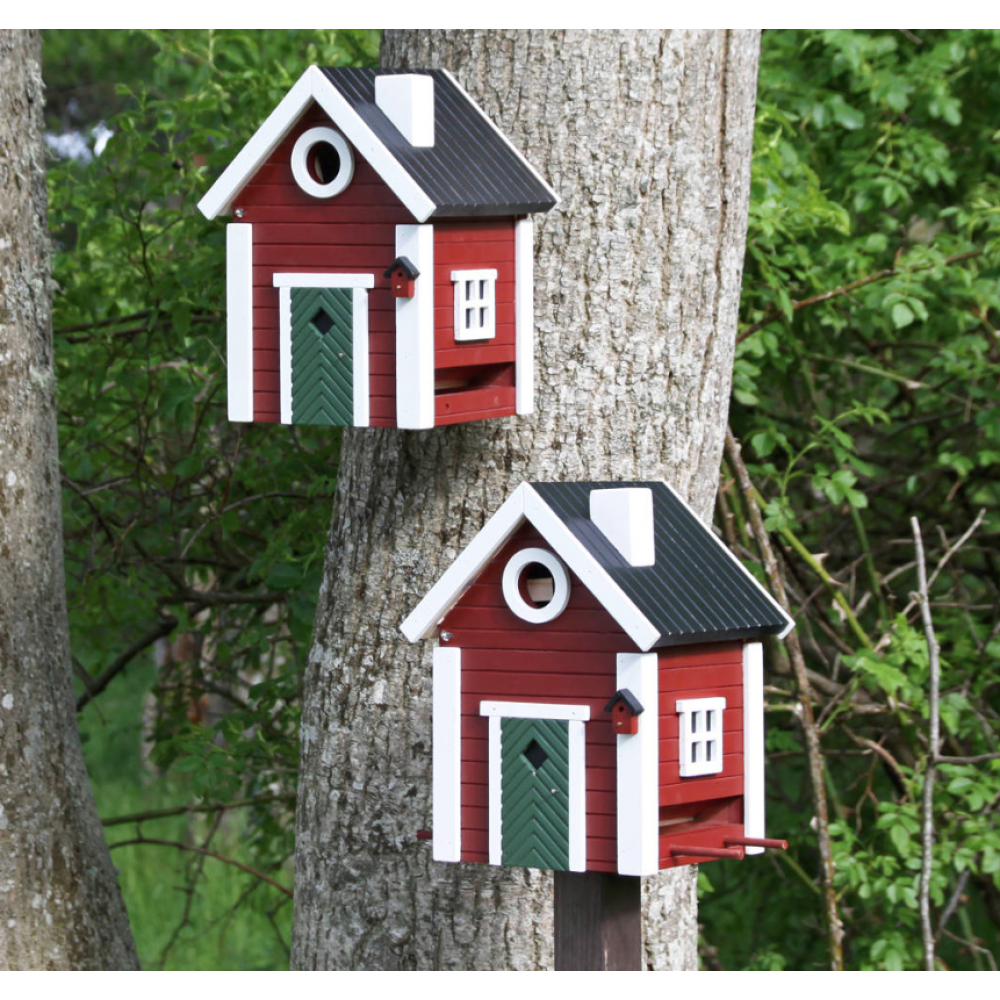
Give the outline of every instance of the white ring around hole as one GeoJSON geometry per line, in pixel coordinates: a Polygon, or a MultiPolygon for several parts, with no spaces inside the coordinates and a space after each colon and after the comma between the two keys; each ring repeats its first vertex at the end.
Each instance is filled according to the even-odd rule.
{"type": "Polygon", "coordinates": [[[551,551],[538,548],[527,548],[519,551],[512,556],[505,567],[502,580],[502,587],[505,600],[511,611],[520,618],[533,624],[541,624],[554,620],[566,609],[570,596],[570,583],[568,571],[560,559],[551,551]],[[551,572],[554,584],[553,598],[543,607],[536,607],[528,604],[521,596],[519,585],[522,570],[531,563],[539,563],[551,572]]]}
{"type": "Polygon", "coordinates": [[[350,146],[341,134],[327,127],[317,127],[308,130],[301,135],[294,145],[291,157],[291,167],[295,181],[304,192],[314,197],[324,199],[332,197],[342,192],[352,180],[354,169],[354,157],[350,146]],[[334,147],[340,159],[340,168],[336,176],[329,182],[322,184],[314,179],[308,168],[308,156],[314,146],[323,141],[334,147]]]}

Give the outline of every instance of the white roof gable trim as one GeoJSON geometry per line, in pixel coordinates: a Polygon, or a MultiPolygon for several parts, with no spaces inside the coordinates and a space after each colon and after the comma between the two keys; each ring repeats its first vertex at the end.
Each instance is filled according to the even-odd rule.
{"type": "Polygon", "coordinates": [[[461,597],[487,564],[525,521],[530,522],[639,647],[643,651],[650,649],[659,637],[659,632],[529,484],[522,483],[486,524],[402,624],[401,630],[409,641],[416,642],[428,636],[461,597]]]}
{"type": "Polygon", "coordinates": [[[212,219],[228,211],[239,192],[287,135],[311,101],[315,100],[354,147],[361,154],[419,222],[424,222],[437,207],[317,66],[310,66],[233,160],[197,205],[206,218],[212,219]]]}

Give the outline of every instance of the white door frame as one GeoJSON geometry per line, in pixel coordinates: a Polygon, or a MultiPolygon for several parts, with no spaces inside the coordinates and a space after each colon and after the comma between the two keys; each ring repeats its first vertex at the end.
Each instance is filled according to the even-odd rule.
{"type": "Polygon", "coordinates": [[[354,427],[365,427],[370,425],[370,357],[367,290],[374,288],[374,274],[286,273],[274,273],[273,286],[279,289],[279,331],[280,411],[282,424],[292,424],[291,292],[292,288],[353,288],[352,309],[353,357],[352,361],[353,381],[353,413],[354,427]]]}
{"type": "Polygon", "coordinates": [[[586,871],[586,779],[584,723],[590,720],[590,706],[584,705],[552,704],[481,701],[479,714],[489,718],[489,748],[488,752],[489,784],[489,864],[502,865],[502,778],[501,723],[503,718],[561,720],[568,720],[569,756],[569,871],[586,871]]]}

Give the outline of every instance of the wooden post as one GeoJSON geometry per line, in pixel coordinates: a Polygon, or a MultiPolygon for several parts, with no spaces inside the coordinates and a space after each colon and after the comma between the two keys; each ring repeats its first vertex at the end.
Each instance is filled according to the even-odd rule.
{"type": "Polygon", "coordinates": [[[555,970],[560,971],[637,971],[643,968],[643,947],[641,925],[641,878],[597,872],[580,873],[556,871],[554,883],[555,970]]]}

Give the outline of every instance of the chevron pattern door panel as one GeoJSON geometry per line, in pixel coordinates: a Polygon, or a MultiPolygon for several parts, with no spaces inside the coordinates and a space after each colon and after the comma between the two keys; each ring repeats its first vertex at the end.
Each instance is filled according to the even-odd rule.
{"type": "Polygon", "coordinates": [[[501,723],[502,847],[502,864],[561,870],[569,869],[569,722],[560,720],[504,718],[501,723]]]}
{"type": "Polygon", "coordinates": [[[353,293],[351,288],[291,288],[292,423],[351,427],[354,423],[353,376],[353,293]]]}

